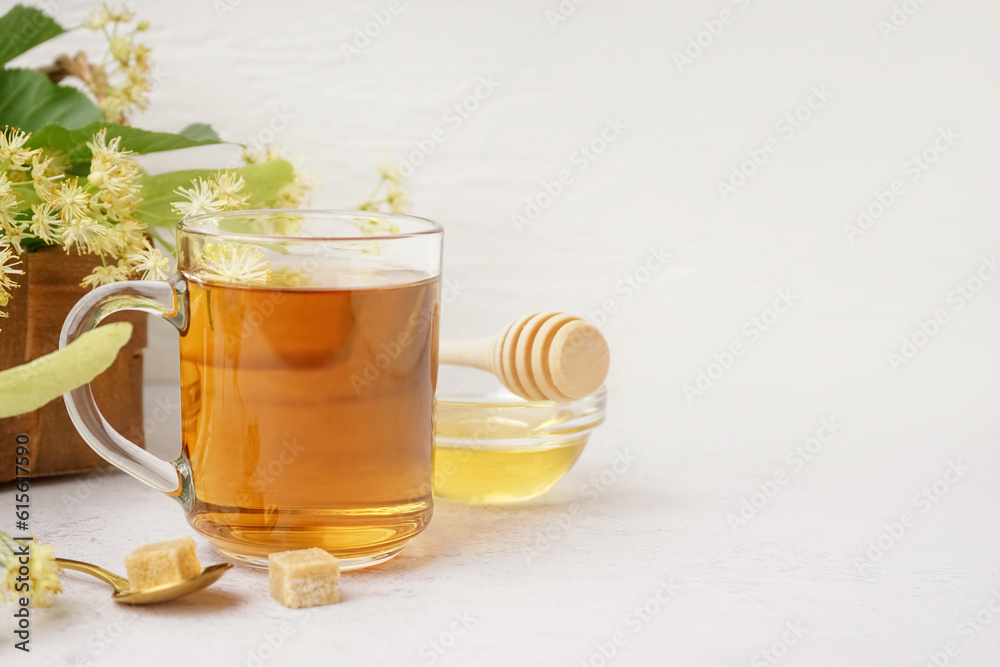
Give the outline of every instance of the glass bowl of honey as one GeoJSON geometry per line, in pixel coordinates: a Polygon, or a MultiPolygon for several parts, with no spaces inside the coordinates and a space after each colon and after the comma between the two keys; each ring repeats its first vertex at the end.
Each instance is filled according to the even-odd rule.
{"type": "Polygon", "coordinates": [[[511,503],[530,499],[544,494],[569,471],[581,454],[593,430],[605,420],[606,391],[603,386],[591,395],[568,403],[548,401],[527,401],[507,391],[490,375],[468,368],[441,366],[436,397],[435,434],[434,494],[441,498],[475,504],[511,503]]]}

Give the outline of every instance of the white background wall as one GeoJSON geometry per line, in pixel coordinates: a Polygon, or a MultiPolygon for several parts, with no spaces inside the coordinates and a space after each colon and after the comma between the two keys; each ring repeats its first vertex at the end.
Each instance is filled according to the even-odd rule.
{"type": "MultiPolygon", "coordinates": [[[[275,139],[291,151],[303,153],[326,185],[312,200],[316,206],[348,207],[366,196],[380,155],[408,155],[439,126],[448,136],[411,178],[417,212],[447,227],[446,272],[464,291],[445,311],[444,333],[456,337],[488,334],[515,316],[538,309],[561,309],[584,314],[611,297],[622,307],[603,327],[615,354],[611,384],[614,415],[630,435],[669,450],[705,447],[739,458],[749,441],[770,441],[806,431],[820,413],[842,414],[856,428],[880,428],[888,438],[932,432],[948,438],[970,427],[997,399],[997,283],[957,313],[947,294],[998,249],[996,180],[998,138],[996,79],[1000,6],[971,0],[926,3],[897,30],[884,35],[877,22],[892,19],[892,2],[587,2],[553,28],[546,13],[559,6],[554,2],[409,2],[360,54],[344,55],[343,50],[385,2],[134,2],[153,27],[147,35],[162,72],[150,110],[135,123],[165,130],[204,120],[237,142],[257,137],[279,113],[293,118],[275,139]],[[952,313],[949,323],[910,363],[894,373],[886,356],[940,307],[952,313]],[[749,342],[746,354],[692,406],[681,391],[733,341],[749,342]],[[755,343],[740,333],[744,323],[771,303],[780,288],[797,297],[792,311],[755,343]],[[771,137],[780,147],[744,186],[723,202],[717,184],[771,137]],[[853,244],[843,229],[897,178],[906,192],[853,244]],[[521,234],[511,220],[564,169],[575,181],[521,234]],[[629,300],[614,287],[661,246],[674,257],[629,300]],[[618,139],[582,173],[572,157],[579,146],[597,137],[609,118],[626,125],[618,139]],[[914,183],[904,163],[931,146],[940,128],[951,128],[960,138],[914,183]],[[694,62],[679,68],[675,56],[725,10],[733,19],[694,62]],[[444,120],[445,113],[475,90],[482,76],[500,85],[457,129],[444,120]],[[806,101],[816,86],[832,95],[791,138],[776,124],[806,101]],[[651,430],[650,413],[663,419],[651,430]]],[[[173,332],[161,324],[149,357],[151,378],[170,378],[175,371],[173,355],[155,352],[172,346],[173,332]]],[[[875,444],[851,453],[854,461],[879,459],[882,449],[875,444]]],[[[231,156],[202,150],[198,163],[223,165],[231,156]]],[[[155,165],[164,168],[190,164],[196,157],[175,155],[155,165]]],[[[65,20],[81,13],[70,5],[65,20]]]]}
{"type": "MultiPolygon", "coordinates": [[[[695,655],[743,660],[793,613],[804,613],[814,629],[814,657],[836,648],[913,662],[947,638],[961,611],[975,611],[995,575],[997,508],[998,278],[960,308],[953,292],[1000,251],[997,186],[1000,5],[979,0],[907,0],[918,11],[886,36],[877,23],[891,18],[894,0],[657,2],[590,0],[553,28],[545,15],[558,1],[409,2],[361,53],[346,59],[340,47],[388,3],[244,0],[220,17],[218,1],[132,2],[153,27],[146,36],[163,73],[149,110],[135,124],[168,130],[203,120],[238,142],[258,135],[279,112],[292,118],[276,141],[306,155],[325,183],[314,205],[348,207],[365,197],[382,154],[405,155],[441,125],[448,136],[411,178],[417,212],[446,226],[446,273],[463,291],[445,310],[443,333],[455,337],[486,335],[519,314],[547,308],[586,314],[612,298],[620,309],[602,326],[613,347],[609,422],[574,474],[594,472],[616,447],[631,446],[643,464],[621,490],[655,511],[646,549],[622,548],[603,561],[671,569],[682,563],[688,575],[742,582],[773,576],[776,587],[744,595],[788,601],[785,609],[756,614],[751,599],[705,596],[704,627],[761,627],[742,649],[706,642],[711,630],[672,640],[695,655]],[[971,479],[914,529],[868,588],[859,584],[850,560],[958,457],[972,466],[971,479]],[[776,470],[788,470],[784,456],[832,416],[844,425],[835,442],[797,476],[746,533],[732,534],[725,517],[776,470]],[[887,357],[941,308],[948,320],[911,361],[894,371],[887,357]],[[777,149],[738,192],[723,200],[717,183],[770,139],[777,149]],[[563,169],[574,181],[520,234],[511,221],[563,169]],[[886,213],[852,243],[844,228],[898,178],[903,189],[886,213]],[[574,151],[600,134],[608,119],[619,119],[625,130],[584,172],[573,162],[574,151]],[[474,91],[481,76],[498,81],[499,87],[457,128],[443,121],[446,111],[474,91]],[[693,402],[682,391],[736,341],[746,350],[693,402]],[[781,291],[791,291],[795,304],[755,341],[742,331],[781,291]],[[732,20],[693,62],[680,69],[674,57],[724,10],[732,20]],[[629,298],[615,288],[661,247],[673,257],[629,298]],[[792,136],[778,125],[819,87],[831,95],[792,136]],[[907,162],[932,146],[942,129],[959,137],[917,180],[907,162]],[[813,578],[834,582],[789,588],[783,580],[808,559],[813,578]],[[835,600],[821,610],[810,608],[807,599],[835,600]]],[[[176,371],[172,330],[161,324],[147,359],[151,379],[170,379],[176,371]]],[[[577,628],[603,637],[611,616],[577,628]]],[[[984,638],[976,648],[986,665],[998,642],[984,638]]],[[[230,155],[202,150],[197,160],[222,165],[230,155]]],[[[645,588],[609,601],[612,616],[645,588]]],[[[194,157],[175,155],[158,167],[188,165],[194,157]]],[[[68,6],[60,18],[79,17],[78,6],[68,6]]]]}
{"type": "MultiPolygon", "coordinates": [[[[613,382],[624,410],[670,409],[674,420],[703,422],[711,411],[757,413],[762,399],[777,418],[796,414],[805,400],[820,409],[865,410],[923,386],[924,398],[974,407],[964,392],[942,389],[947,381],[983,389],[992,370],[986,354],[960,369],[951,353],[990,345],[993,296],[972,303],[900,374],[892,373],[885,355],[947,299],[946,294],[996,248],[995,159],[997,144],[995,73],[999,53],[991,36],[1000,22],[996,7],[971,0],[927,4],[886,39],[876,22],[891,18],[892,2],[810,3],[779,1],[697,3],[589,2],[553,28],[546,14],[557,2],[408,3],[359,55],[342,52],[383,3],[221,1],[132,3],[153,25],[145,36],[159,64],[160,78],[149,111],[133,121],[144,127],[170,129],[205,120],[236,142],[258,137],[278,115],[292,118],[275,140],[310,163],[326,185],[314,195],[314,205],[348,207],[366,196],[380,155],[408,155],[439,126],[448,136],[411,178],[417,213],[440,220],[448,228],[446,272],[464,291],[446,310],[445,332],[453,337],[488,333],[514,316],[539,308],[589,312],[611,297],[623,306],[604,327],[617,352],[613,382]],[[767,305],[781,287],[797,295],[796,307],[692,408],[680,388],[734,339],[747,318],[767,305]],[[904,180],[906,193],[852,245],[843,228],[894,179],[904,180]],[[723,202],[717,184],[770,137],[780,147],[747,183],[723,202]],[[574,182],[520,234],[511,218],[565,169],[574,182]],[[627,302],[614,286],[662,245],[674,258],[627,302]],[[956,144],[915,183],[903,171],[905,161],[932,145],[939,128],[953,128],[956,144]],[[681,72],[674,57],[725,9],[732,13],[732,23],[681,72]],[[583,173],[573,152],[599,135],[608,119],[619,119],[626,129],[583,173]],[[500,84],[458,128],[444,118],[447,111],[475,91],[481,76],[500,84]],[[832,95],[793,136],[775,125],[807,100],[815,86],[832,95]],[[659,378],[635,393],[641,376],[659,378]]],[[[204,149],[157,159],[154,168],[226,164],[232,154],[204,149]]],[[[149,354],[151,378],[170,377],[174,370],[170,355],[149,354]]],[[[69,24],[86,5],[70,4],[58,16],[69,24]]],[[[172,333],[163,325],[155,345],[169,345],[172,333]]]]}

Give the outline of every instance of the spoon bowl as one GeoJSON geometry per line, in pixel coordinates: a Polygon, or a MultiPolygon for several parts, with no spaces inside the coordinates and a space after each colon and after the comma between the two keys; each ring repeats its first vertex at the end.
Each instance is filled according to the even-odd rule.
{"type": "Polygon", "coordinates": [[[112,597],[117,603],[138,605],[153,604],[173,600],[205,588],[217,581],[225,572],[232,568],[232,564],[226,563],[205,567],[197,576],[178,582],[147,589],[133,590],[127,579],[95,565],[80,561],[59,558],[55,560],[60,567],[89,574],[111,585],[114,590],[112,597]]]}

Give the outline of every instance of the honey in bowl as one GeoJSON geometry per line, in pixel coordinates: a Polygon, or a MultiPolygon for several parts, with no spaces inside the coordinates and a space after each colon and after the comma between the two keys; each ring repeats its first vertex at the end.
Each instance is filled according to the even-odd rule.
{"type": "Polygon", "coordinates": [[[435,430],[434,494],[439,497],[462,502],[485,504],[518,502],[536,497],[546,492],[567,473],[580,456],[594,428],[604,421],[605,393],[603,388],[588,397],[564,404],[546,401],[525,401],[495,386],[496,380],[473,377],[478,371],[442,366],[436,407],[435,430]],[[491,388],[482,390],[484,383],[491,388]]]}

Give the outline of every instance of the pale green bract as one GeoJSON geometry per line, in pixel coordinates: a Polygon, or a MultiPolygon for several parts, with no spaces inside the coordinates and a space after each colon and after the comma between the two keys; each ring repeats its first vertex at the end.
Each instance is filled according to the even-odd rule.
{"type": "Polygon", "coordinates": [[[6,418],[34,411],[60,396],[89,382],[109,368],[132,334],[132,323],[119,322],[99,327],[83,334],[67,346],[22,365],[0,372],[0,418],[6,418]]]}

